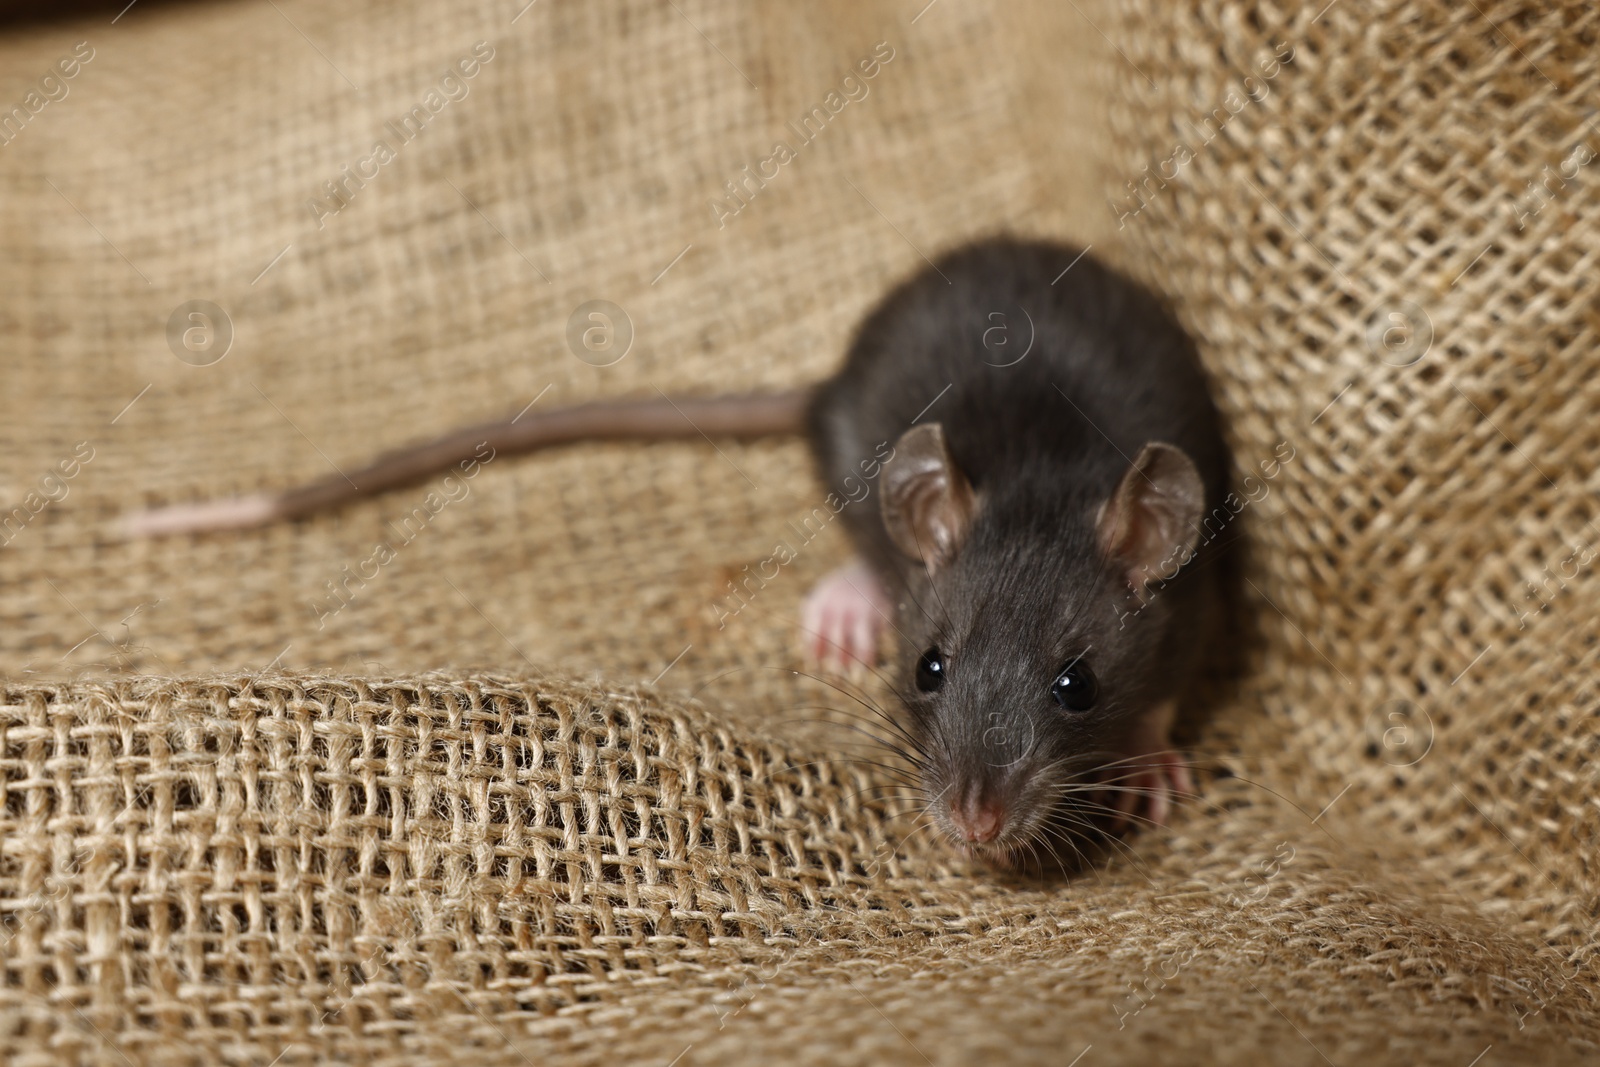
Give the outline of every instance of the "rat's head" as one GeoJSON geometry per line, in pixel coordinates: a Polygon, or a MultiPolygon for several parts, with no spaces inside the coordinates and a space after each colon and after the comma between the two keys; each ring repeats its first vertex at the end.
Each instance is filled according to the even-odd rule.
{"type": "Polygon", "coordinates": [[[923,573],[909,585],[911,602],[900,614],[899,687],[919,749],[921,782],[934,821],[965,851],[1006,864],[1033,847],[1053,852],[1057,839],[1090,829],[1102,780],[1114,762],[1149,749],[1150,716],[1175,689],[1174,666],[1165,655],[1177,598],[1157,596],[1149,583],[1157,575],[1170,576],[1192,553],[1205,493],[1195,465],[1180,449],[1157,442],[1145,444],[1107,498],[1078,491],[1058,471],[1006,486],[1003,494],[975,492],[950,455],[941,427],[930,423],[903,434],[885,471],[880,510],[892,541],[923,573]]]}

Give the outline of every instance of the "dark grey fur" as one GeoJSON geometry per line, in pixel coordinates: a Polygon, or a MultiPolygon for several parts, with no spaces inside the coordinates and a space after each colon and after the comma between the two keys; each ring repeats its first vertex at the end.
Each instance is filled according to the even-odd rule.
{"type": "Polygon", "coordinates": [[[841,371],[820,388],[807,415],[810,437],[824,480],[836,488],[884,441],[893,442],[917,420],[942,424],[952,454],[978,495],[979,509],[960,552],[936,580],[893,547],[876,506],[844,511],[855,543],[898,602],[897,683],[919,746],[923,786],[930,798],[974,788],[1002,798],[1017,820],[999,845],[1008,847],[1050,829],[1071,829],[1073,805],[1060,799],[1081,776],[1122,755],[1142,713],[1184,690],[1218,615],[1217,567],[1207,564],[1221,543],[1208,545],[1140,611],[1127,582],[1099,555],[1093,530],[1097,514],[1145,442],[1164,441],[1184,450],[1201,473],[1209,515],[1223,499],[1228,461],[1217,415],[1192,343],[1155,295],[1074,248],[1037,241],[993,239],[952,252],[893,290],[865,321],[841,371]],[[1066,713],[1050,699],[1049,687],[1065,663],[1081,655],[1099,680],[1099,706],[1083,714],[1066,713]],[[932,645],[950,657],[942,690],[925,695],[912,683],[916,661],[932,645]],[[1028,355],[1012,366],[1029,334],[1024,309],[1036,332],[1028,355]]]}

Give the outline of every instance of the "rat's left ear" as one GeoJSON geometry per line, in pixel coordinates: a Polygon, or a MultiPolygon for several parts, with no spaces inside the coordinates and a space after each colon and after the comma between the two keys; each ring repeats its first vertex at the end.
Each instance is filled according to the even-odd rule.
{"type": "Polygon", "coordinates": [[[1102,506],[1095,526],[1099,545],[1106,557],[1122,570],[1131,589],[1143,599],[1149,582],[1172,577],[1191,556],[1199,535],[1198,523],[1204,509],[1204,486],[1193,462],[1180,448],[1161,442],[1150,442],[1141,449],[1109,500],[1102,506]]]}
{"type": "Polygon", "coordinates": [[[894,544],[909,558],[924,562],[932,572],[950,563],[964,538],[976,509],[976,498],[970,483],[954,462],[940,423],[929,423],[909,429],[896,442],[892,458],[884,465],[880,510],[885,527],[894,544]]]}

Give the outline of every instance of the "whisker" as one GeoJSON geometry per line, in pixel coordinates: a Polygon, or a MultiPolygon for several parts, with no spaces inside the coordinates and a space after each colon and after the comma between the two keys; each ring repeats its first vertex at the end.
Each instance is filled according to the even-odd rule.
{"type": "MultiPolygon", "coordinates": [[[[843,651],[845,647],[835,641],[830,640],[817,631],[805,627],[794,621],[793,623],[800,631],[818,639],[838,650],[843,651]]],[[[893,682],[882,674],[874,664],[862,663],[861,665],[891,691],[895,688],[893,682]]],[[[757,606],[754,610],[757,614],[770,619],[776,619],[776,613],[757,606]]]]}
{"type": "Polygon", "coordinates": [[[1178,762],[1189,768],[1198,768],[1203,765],[1197,760],[1190,758],[1185,758],[1185,753],[1176,749],[1152,750],[1133,756],[1124,756],[1120,758],[1102,762],[1097,769],[1109,769],[1121,766],[1136,765],[1142,762],[1147,763],[1155,757],[1164,757],[1168,756],[1179,757],[1178,762]]]}
{"type": "Polygon", "coordinates": [[[806,768],[826,766],[835,763],[845,763],[862,762],[853,757],[838,756],[840,757],[823,757],[801,763],[787,762],[764,775],[755,781],[764,782],[769,781],[775,774],[790,770],[798,770],[806,768]]]}
{"type": "Polygon", "coordinates": [[[936,828],[936,824],[932,820],[919,826],[915,827],[903,837],[900,840],[890,852],[890,858],[898,858],[900,849],[907,844],[923,829],[931,829],[936,828]]]}
{"type": "Polygon", "coordinates": [[[836,691],[876,713],[883,714],[882,710],[861,696],[841,687],[828,679],[797,668],[771,665],[747,665],[734,668],[715,675],[690,692],[691,698],[696,697],[713,683],[735,674],[747,671],[776,671],[809,679],[836,691]]]}
{"type": "MultiPolygon", "coordinates": [[[[888,823],[900,818],[910,815],[919,816],[926,815],[926,811],[919,804],[913,808],[882,817],[883,822],[888,823]]],[[[931,823],[928,825],[935,825],[931,823]]]]}
{"type": "MultiPolygon", "coordinates": [[[[924,756],[928,755],[922,748],[921,741],[891,716],[880,715],[879,719],[885,723],[901,740],[921,751],[924,756]]],[[[824,705],[797,705],[790,709],[794,711],[822,711],[863,721],[873,721],[843,710],[824,705]]],[[[803,720],[783,720],[802,722],[808,724],[834,725],[827,720],[801,719],[803,720]]]]}
{"type": "MultiPolygon", "coordinates": [[[[873,720],[834,709],[842,718],[853,720],[849,722],[840,722],[829,719],[793,718],[773,720],[773,725],[797,725],[815,726],[864,733],[882,746],[895,751],[904,751],[898,742],[904,739],[890,740],[870,731],[877,723],[873,720]]],[[[860,742],[834,741],[833,744],[860,744],[860,742]]],[[[920,761],[907,756],[914,765],[920,761]]]]}
{"type": "MultiPolygon", "coordinates": [[[[758,665],[733,669],[715,676],[691,693],[691,697],[697,696],[705,688],[716,681],[743,670],[775,670],[809,679],[836,691],[865,708],[897,730],[903,729],[889,714],[862,696],[844,688],[825,678],[797,669],[758,665]]],[[[828,708],[829,711],[844,714],[841,710],[828,708]]],[[[809,724],[811,720],[798,720],[809,724]]]]}
{"type": "Polygon", "coordinates": [[[1332,842],[1338,844],[1339,840],[1327,828],[1310,815],[1305,809],[1283,794],[1263,784],[1235,774],[1233,778],[1243,783],[1261,789],[1288,805],[1307,818],[1311,825],[1317,826],[1332,842]]]}
{"type": "MultiPolygon", "coordinates": [[[[1087,858],[1070,835],[1065,835],[1057,838],[1071,849],[1078,860],[1072,869],[1093,871],[1098,881],[1104,882],[1094,865],[1088,863],[1087,858]]],[[[1064,872],[1070,869],[1052,843],[1051,836],[1042,832],[1036,832],[1032,840],[1048,849],[1057,867],[1064,872]]],[[[1044,874],[1041,870],[1041,882],[1044,874]]]]}
{"type": "Polygon", "coordinates": [[[1121,851],[1135,869],[1154,886],[1154,879],[1141,862],[1136,852],[1129,845],[1114,834],[1108,832],[1085,817],[1072,813],[1061,811],[1060,816],[1075,824],[1083,827],[1088,831],[1091,838],[1101,844],[1121,851]]]}
{"type": "MultiPolygon", "coordinates": [[[[1135,813],[1126,812],[1096,800],[1090,795],[1074,798],[1074,803],[1080,805],[1084,810],[1102,812],[1121,818],[1132,819],[1152,825],[1156,825],[1146,818],[1135,813]]],[[[1122,790],[1138,797],[1151,797],[1153,793],[1130,788],[1122,790]]]]}
{"type": "MultiPolygon", "coordinates": [[[[909,805],[920,805],[921,797],[913,793],[899,792],[890,792],[868,797],[868,799],[877,804],[887,804],[891,802],[899,802],[909,805]]],[[[848,795],[844,798],[847,800],[873,793],[877,787],[866,789],[848,795]]]]}
{"type": "Polygon", "coordinates": [[[913,789],[920,788],[918,783],[913,777],[897,775],[891,766],[867,761],[841,760],[836,762],[856,763],[875,768],[889,776],[889,782],[873,782],[850,796],[859,796],[871,790],[895,787],[901,787],[913,789]]]}
{"type": "MultiPolygon", "coordinates": [[[[920,765],[920,761],[884,738],[880,737],[861,727],[848,723],[832,723],[831,725],[841,729],[859,733],[869,738],[878,745],[900,756],[914,767],[920,765]]],[[[804,720],[789,720],[793,721],[806,721],[804,720]]]]}
{"type": "Polygon", "coordinates": [[[1089,831],[1092,838],[1103,838],[1106,843],[1118,841],[1118,837],[1093,821],[1090,817],[1098,812],[1113,815],[1120,815],[1120,811],[1100,805],[1084,805],[1079,807],[1067,806],[1058,809],[1052,814],[1056,817],[1083,827],[1089,831]]]}

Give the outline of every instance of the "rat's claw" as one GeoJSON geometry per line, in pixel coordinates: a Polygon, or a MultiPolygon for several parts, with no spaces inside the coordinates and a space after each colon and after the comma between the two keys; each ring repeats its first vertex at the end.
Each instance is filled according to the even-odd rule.
{"type": "Polygon", "coordinates": [[[832,572],[819,581],[801,605],[802,639],[809,658],[823,668],[846,674],[856,663],[871,667],[877,660],[877,639],[888,616],[889,604],[880,582],[864,563],[858,560],[832,572]]]}
{"type": "Polygon", "coordinates": [[[1178,752],[1166,751],[1151,755],[1149,762],[1152,768],[1145,775],[1150,794],[1150,809],[1148,817],[1153,825],[1160,826],[1165,825],[1175,800],[1195,795],[1193,780],[1183,756],[1178,752]]]}
{"type": "Polygon", "coordinates": [[[1118,812],[1112,823],[1112,829],[1121,829],[1134,814],[1141,803],[1147,804],[1145,819],[1153,826],[1164,826],[1172,811],[1175,800],[1196,795],[1192,777],[1183,756],[1179,752],[1163,751],[1150,754],[1144,759],[1139,770],[1120,781],[1110,806],[1118,812]]]}
{"type": "Polygon", "coordinates": [[[1109,805],[1116,813],[1112,823],[1112,830],[1120,830],[1133,814],[1141,799],[1141,794],[1135,790],[1141,789],[1136,778],[1121,783],[1122,788],[1112,792],[1109,805]]]}
{"type": "Polygon", "coordinates": [[[1157,827],[1165,825],[1171,809],[1170,795],[1171,787],[1170,781],[1158,771],[1151,771],[1145,777],[1149,794],[1149,807],[1148,818],[1151,824],[1157,827]]]}
{"type": "Polygon", "coordinates": [[[1165,753],[1163,759],[1165,775],[1172,792],[1179,798],[1188,798],[1196,796],[1197,792],[1188,765],[1179,752],[1165,753]]]}

